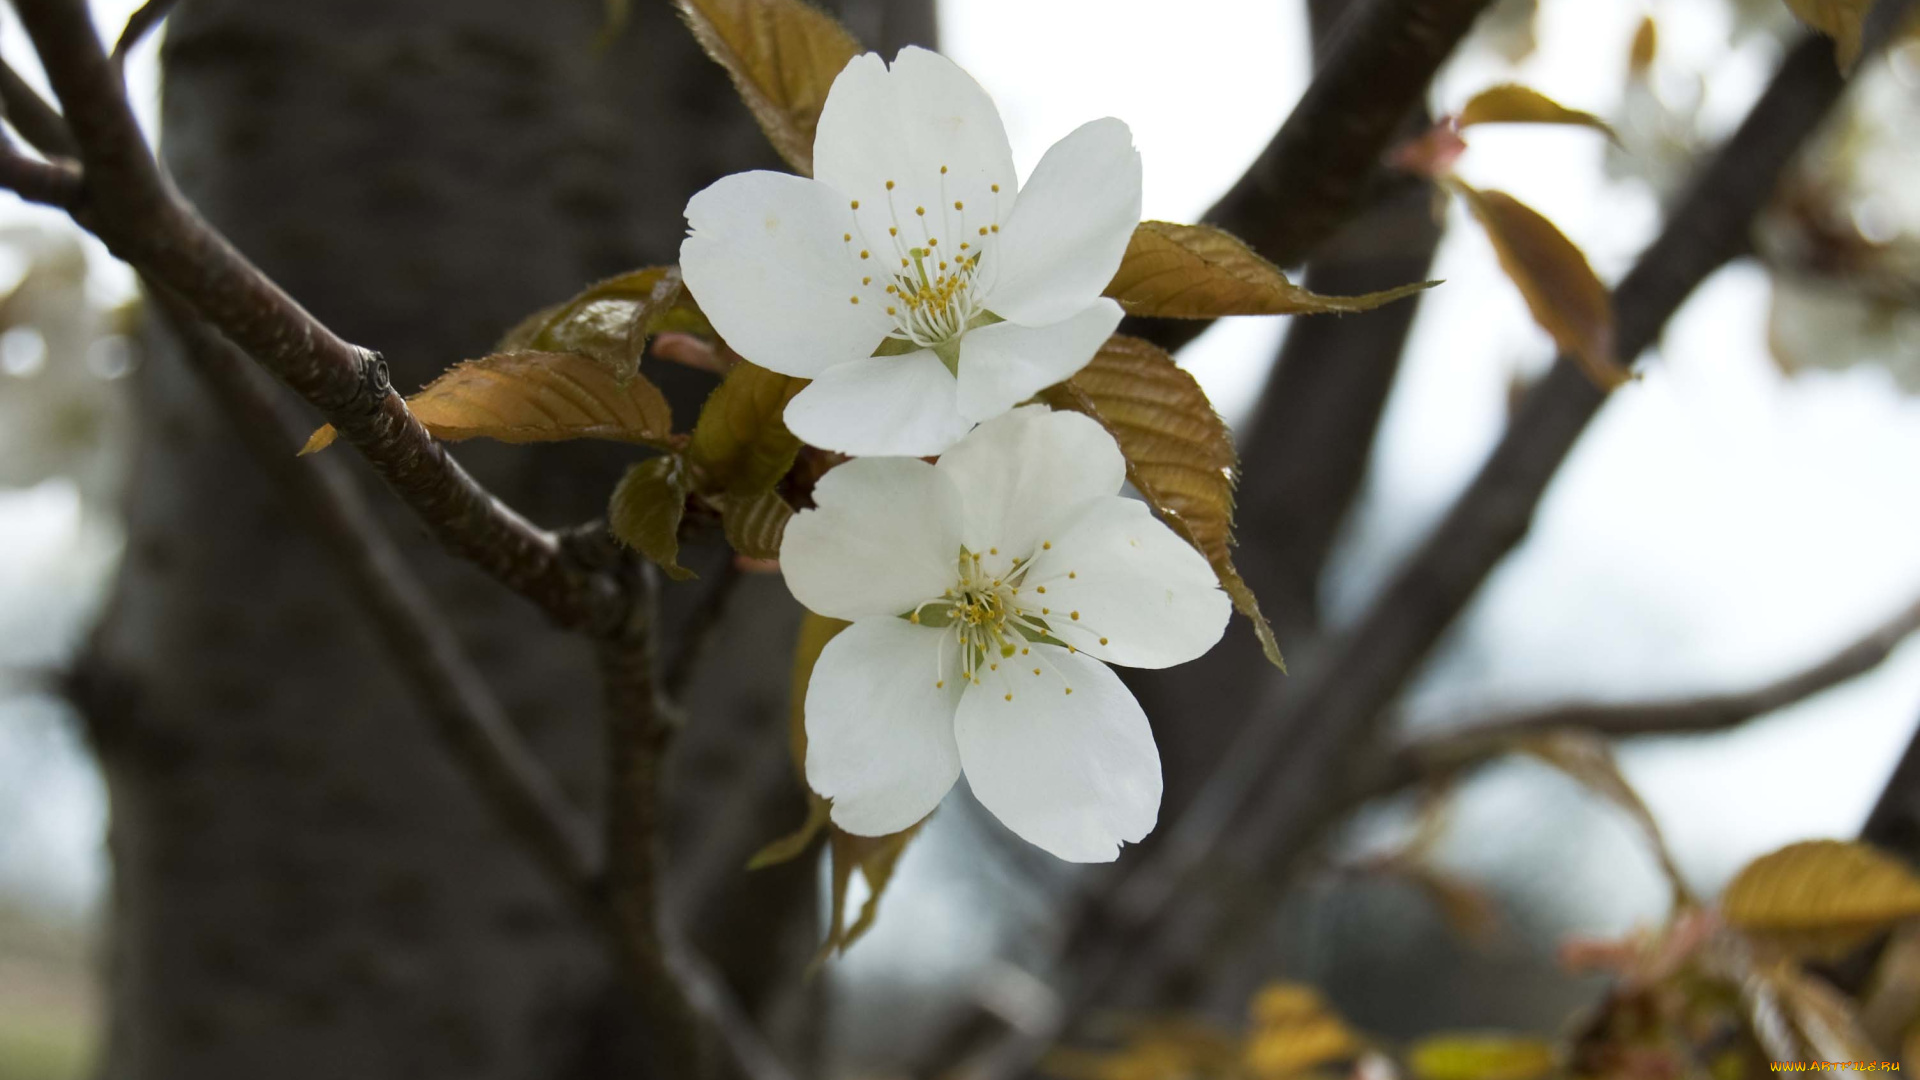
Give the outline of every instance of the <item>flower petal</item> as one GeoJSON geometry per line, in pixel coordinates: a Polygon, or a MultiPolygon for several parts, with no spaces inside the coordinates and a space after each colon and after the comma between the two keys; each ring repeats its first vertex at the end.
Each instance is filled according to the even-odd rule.
{"type": "Polygon", "coordinates": [[[685,283],[716,330],[736,352],[757,364],[791,376],[811,378],[838,363],[869,356],[893,326],[883,307],[871,299],[850,303],[862,278],[843,236],[852,222],[839,195],[822,183],[781,173],[757,171],[726,176],[692,197],[686,211],[691,233],[681,245],[680,261],[685,283]]]}
{"type": "Polygon", "coordinates": [[[1141,213],[1141,162],[1126,124],[1111,117],[1085,124],[1049,148],[1020,192],[995,244],[989,245],[984,263],[992,285],[983,305],[1006,320],[1032,326],[1051,324],[1079,312],[1100,295],[1118,269],[1141,213]]]}
{"type": "Polygon", "coordinates": [[[835,79],[816,130],[814,153],[815,176],[859,204],[860,235],[876,253],[895,250],[888,228],[899,227],[899,247],[924,246],[933,237],[954,248],[982,228],[1002,223],[996,208],[1012,206],[1017,182],[1010,147],[999,113],[983,88],[952,61],[936,53],[912,46],[900,50],[889,70],[874,53],[858,57],[835,79]]]}
{"type": "Polygon", "coordinates": [[[828,472],[814,488],[815,508],[800,511],[787,524],[780,552],[780,565],[790,591],[805,606],[820,614],[843,619],[902,615],[954,585],[961,534],[961,501],[953,485],[930,465],[912,458],[867,458],[847,462],[828,472]]]}
{"type": "Polygon", "coordinates": [[[1016,409],[981,425],[942,456],[936,468],[958,489],[964,510],[964,542],[977,553],[999,548],[1002,559],[1033,556],[1046,534],[1090,500],[1114,497],[1125,481],[1125,462],[1115,441],[1097,422],[1077,413],[1053,412],[1039,405],[1016,409]]]}
{"type": "Polygon", "coordinates": [[[938,454],[965,435],[973,423],[958,412],[956,380],[933,352],[924,350],[902,356],[867,358],[836,366],[820,375],[790,401],[783,416],[791,432],[814,446],[856,456],[925,456],[938,454]]]}
{"type": "Polygon", "coordinates": [[[999,415],[1045,388],[1066,380],[1087,364],[1118,325],[1124,312],[1112,299],[1100,298],[1081,312],[1048,326],[1031,327],[1007,321],[969,331],[962,339],[958,378],[958,403],[961,413],[981,422],[999,415]]]}
{"type": "Polygon", "coordinates": [[[1008,679],[969,686],[959,705],[955,726],[960,756],[975,797],[1016,834],[1062,859],[1079,862],[1112,862],[1122,842],[1139,842],[1155,825],[1162,791],[1160,760],[1148,721],[1133,695],[1103,663],[1051,646],[1034,646],[1032,654],[1043,675],[1033,676],[1029,667],[1008,679]]]}
{"type": "Polygon", "coordinates": [[[1143,502],[1118,496],[1091,503],[1055,534],[1046,538],[1052,545],[1036,556],[1016,600],[1023,609],[1042,616],[1054,637],[1108,662],[1134,667],[1161,668],[1189,661],[1207,652],[1223,635],[1232,607],[1205,558],[1153,516],[1143,502]]]}
{"type": "Polygon", "coordinates": [[[965,683],[950,677],[943,688],[935,686],[941,649],[952,647],[942,632],[892,617],[859,620],[831,640],[819,656],[809,681],[804,714],[808,741],[805,766],[808,785],[832,802],[831,820],[849,833],[866,836],[886,835],[912,826],[935,807],[960,774],[960,758],[954,734],[954,717],[965,683]]]}

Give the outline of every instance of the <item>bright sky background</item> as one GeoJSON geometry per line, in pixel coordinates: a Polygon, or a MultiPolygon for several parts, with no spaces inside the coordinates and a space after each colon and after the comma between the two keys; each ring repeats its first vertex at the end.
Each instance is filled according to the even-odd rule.
{"type": "MultiPolygon", "coordinates": [[[[1480,702],[1522,702],[1574,693],[1619,697],[1749,685],[1822,656],[1910,599],[1920,582],[1920,406],[1874,369],[1785,379],[1766,353],[1767,280],[1751,266],[1717,276],[1683,312],[1642,382],[1617,393],[1551,492],[1528,545],[1503,567],[1420,684],[1415,713],[1450,717],[1480,702]]],[[[1024,173],[1052,141],[1097,115],[1128,121],[1145,160],[1147,216],[1192,221],[1263,147],[1306,83],[1304,23],[1290,5],[1264,0],[967,0],[943,8],[944,47],[997,97],[1024,173]]],[[[1728,737],[1629,748],[1625,765],[1663,822],[1683,868],[1709,891],[1748,858],[1794,838],[1854,832],[1920,713],[1920,650],[1910,646],[1875,674],[1728,737]]],[[[1434,275],[1448,281],[1425,302],[1379,444],[1374,472],[1328,592],[1335,618],[1350,618],[1469,477],[1499,434],[1513,373],[1538,371],[1553,353],[1479,235],[1455,214],[1434,275]]],[[[1450,862],[1504,880],[1535,859],[1567,860],[1563,815],[1585,815],[1592,849],[1541,895],[1562,907],[1567,929],[1610,931],[1658,912],[1659,889],[1628,833],[1605,813],[1556,794],[1555,815],[1532,814],[1549,779],[1520,765],[1499,770],[1464,796],[1450,862]]],[[[43,703],[0,704],[0,847],[0,888],[24,873],[48,895],[74,901],[98,888],[101,791],[43,703]]],[[[1507,189],[1553,218],[1610,280],[1622,273],[1659,224],[1653,196],[1641,185],[1603,176],[1600,140],[1587,132],[1518,129],[1476,134],[1460,169],[1470,181],[1507,189]]],[[[1606,114],[1618,103],[1628,40],[1645,4],[1542,0],[1541,50],[1516,70],[1485,54],[1453,65],[1434,92],[1436,108],[1454,108],[1479,88],[1516,77],[1570,105],[1606,114]]],[[[54,602],[89,514],[56,484],[0,496],[0,629],[54,602]]],[[[949,860],[909,856],[872,944],[854,951],[848,970],[965,950],[973,900],[949,860]]],[[[1236,320],[1210,332],[1183,356],[1231,420],[1242,418],[1284,328],[1280,320],[1236,320]]],[[[1715,4],[1662,3],[1663,75],[1675,85],[1728,35],[1715,4]]],[[[1755,43],[1708,71],[1703,112],[1720,131],[1736,121],[1766,78],[1772,53],[1755,43]]],[[[0,53],[22,70],[31,69],[9,9],[0,21],[0,53]]],[[[936,816],[924,846],[964,842],[964,817],[936,816]]],[[[114,34],[134,0],[97,2],[101,25],[114,34]]],[[[127,274],[103,262],[95,281],[103,297],[128,288],[127,274]]],[[[152,46],[132,68],[152,116],[152,46]]],[[[0,226],[31,214],[0,198],[0,226]]]]}

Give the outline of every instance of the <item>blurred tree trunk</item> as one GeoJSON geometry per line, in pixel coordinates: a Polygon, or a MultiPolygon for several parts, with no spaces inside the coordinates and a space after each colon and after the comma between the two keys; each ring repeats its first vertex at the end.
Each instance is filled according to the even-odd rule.
{"type": "MultiPolygon", "coordinates": [[[[322,551],[305,537],[164,342],[134,379],[142,417],[128,507],[128,551],[114,600],[82,668],[81,696],[112,793],[111,1029],[105,1075],[142,1080],[635,1076],[639,1042],[596,942],[499,827],[435,741],[322,551]]],[[[601,0],[342,0],[307,5],[195,0],[174,15],[165,44],[164,156],[183,190],[235,243],[342,336],[386,353],[399,387],[410,390],[456,360],[481,355],[516,318],[605,274],[676,258],[686,196],[725,172],[777,164],[717,68],[696,51],[667,4],[634,4],[629,25],[603,53],[592,46],[607,11],[601,0]]],[[[583,806],[598,799],[598,688],[583,644],[552,631],[531,607],[433,549],[396,511],[393,521],[509,711],[583,806]]],[[[783,747],[784,664],[695,686],[693,724],[680,755],[702,778],[680,784],[675,857],[700,855],[714,807],[686,801],[707,788],[732,790],[763,736],[783,747]]],[[[468,444],[459,455],[492,489],[545,526],[593,519],[632,452],[609,447],[508,448],[468,444]]],[[[805,869],[749,889],[737,875],[721,886],[752,899],[705,915],[700,936],[732,942],[726,971],[753,1008],[779,971],[780,942],[813,934],[805,869]]],[[[847,3],[850,25],[870,43],[931,38],[931,3],[847,3]]],[[[686,424],[712,380],[662,364],[654,371],[686,424]]],[[[787,772],[760,802],[800,806],[787,772]]],[[[758,588],[744,601],[791,613],[779,589],[758,588]]],[[[771,650],[792,619],[754,620],[771,650]]]]}

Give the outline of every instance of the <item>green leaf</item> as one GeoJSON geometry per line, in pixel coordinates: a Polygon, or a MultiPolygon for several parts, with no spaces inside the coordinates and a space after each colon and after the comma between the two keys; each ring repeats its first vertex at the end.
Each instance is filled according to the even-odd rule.
{"type": "Polygon", "coordinates": [[[790,378],[746,362],[737,363],[705,403],[686,451],[698,491],[756,495],[772,488],[790,469],[801,444],[787,429],[780,417],[788,401],[806,385],[806,380],[790,378]]]}
{"type": "Polygon", "coordinates": [[[677,562],[679,543],[678,534],[690,490],[683,464],[677,455],[666,454],[640,463],[630,468],[613,492],[608,511],[609,526],[614,535],[658,564],[674,580],[686,580],[696,576],[677,562]]]}
{"type": "Polygon", "coordinates": [[[1582,126],[1601,132],[1618,145],[1620,141],[1618,135],[1604,120],[1590,113],[1565,107],[1544,95],[1525,86],[1510,83],[1495,86],[1476,94],[1457,114],[1456,120],[1460,129],[1490,123],[1582,126]]]}
{"type": "Polygon", "coordinates": [[[858,41],[827,14],[799,0],[677,0],[684,19],[706,53],[727,70],[742,100],[746,103],[775,149],[802,176],[812,176],[812,155],[815,130],[832,83],[848,62],[862,51],[858,41]]]}
{"type": "MultiPolygon", "coordinates": [[[[435,437],[449,442],[482,437],[510,443],[534,443],[588,438],[664,446],[671,440],[671,409],[660,391],[641,375],[620,379],[603,365],[576,353],[521,352],[500,353],[455,365],[406,401],[410,409],[435,437]]],[[[310,454],[331,445],[337,434],[331,424],[315,431],[299,453],[310,454]]]]}
{"type": "Polygon", "coordinates": [[[1165,521],[1208,559],[1223,587],[1239,611],[1251,621],[1269,662],[1286,671],[1278,643],[1252,592],[1238,574],[1231,559],[1232,526],[1238,463],[1230,432],[1191,375],[1179,368],[1165,351],[1146,341],[1115,334],[1080,373],[1042,394],[1053,407],[1081,412],[1100,422],[1117,441],[1127,461],[1128,478],[1165,521]]]}
{"type": "Polygon", "coordinates": [[[607,366],[622,381],[636,370],[651,334],[668,330],[710,334],[711,329],[682,286],[677,266],[644,268],[600,281],[565,302],[542,309],[510,329],[499,345],[501,351],[571,352],[587,356],[607,366]]]}
{"type": "Polygon", "coordinates": [[[1145,221],[1136,228],[1121,265],[1104,292],[1132,315],[1181,318],[1213,318],[1237,315],[1279,315],[1362,312],[1417,293],[1440,283],[1424,282],[1355,297],[1327,297],[1294,285],[1277,266],[1252,251],[1241,240],[1211,226],[1145,221]]]}
{"type": "Polygon", "coordinates": [[[1450,182],[1488,234],[1502,268],[1520,290],[1536,322],[1552,336],[1559,348],[1577,361],[1591,380],[1604,391],[1614,389],[1629,379],[1629,371],[1615,356],[1615,326],[1610,291],[1597,277],[1583,253],[1546,218],[1504,192],[1478,190],[1456,179],[1450,182]]]}
{"type": "Polygon", "coordinates": [[[770,560],[778,558],[784,530],[794,511],[777,491],[771,489],[755,495],[742,493],[726,496],[722,512],[723,527],[730,544],[741,554],[758,559],[770,560]]]}

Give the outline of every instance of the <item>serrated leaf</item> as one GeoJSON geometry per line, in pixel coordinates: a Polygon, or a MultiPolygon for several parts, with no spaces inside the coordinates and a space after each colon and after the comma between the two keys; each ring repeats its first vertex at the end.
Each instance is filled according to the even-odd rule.
{"type": "Polygon", "coordinates": [[[784,529],[795,512],[778,492],[770,489],[755,495],[742,494],[726,496],[722,513],[723,528],[730,544],[741,554],[757,559],[772,560],[778,558],[784,529]]]}
{"type": "Polygon", "coordinates": [[[709,397],[696,424],[687,452],[697,486],[701,491],[755,494],[771,489],[791,467],[801,444],[787,429],[781,417],[787,402],[806,385],[805,380],[790,378],[746,362],[738,363],[709,397]]]}
{"type": "Polygon", "coordinates": [[[1231,434],[1191,375],[1179,368],[1165,351],[1140,339],[1115,334],[1080,373],[1043,393],[1053,407],[1081,412],[1100,422],[1118,443],[1126,459],[1129,480],[1161,517],[1209,560],[1224,590],[1252,624],[1269,661],[1286,671],[1278,643],[1255,598],[1233,566],[1230,550],[1238,465],[1231,434]]]}
{"type": "Polygon", "coordinates": [[[1556,1067],[1556,1055],[1552,1045],[1538,1039],[1495,1035],[1451,1035],[1427,1039],[1414,1046],[1408,1055],[1409,1070],[1420,1080],[1538,1080],[1553,1073],[1556,1067]]]}
{"type": "Polygon", "coordinates": [[[1817,840],[1793,844],[1753,861],[1725,889],[1719,902],[1722,916],[1728,925],[1748,933],[1768,937],[1798,953],[1838,954],[1868,936],[1905,919],[1920,916],[1920,879],[1902,862],[1863,844],[1833,840],[1817,840]]]}
{"type": "Polygon", "coordinates": [[[1461,129],[1481,124],[1538,124],[1583,126],[1603,133],[1618,145],[1620,139],[1611,126],[1594,114],[1565,107],[1546,96],[1525,86],[1510,83],[1494,86],[1477,94],[1457,113],[1456,122],[1461,129]]]}
{"type": "Polygon", "coordinates": [[[597,282],[567,301],[540,310],[512,328],[501,341],[499,351],[574,352],[605,364],[622,381],[636,370],[651,335],[664,330],[711,332],[697,308],[683,289],[677,266],[644,268],[597,282]]]}
{"type": "Polygon", "coordinates": [[[1555,768],[1625,812],[1640,829],[1670,886],[1677,904],[1691,904],[1693,897],[1672,857],[1661,830],[1651,811],[1620,770],[1610,744],[1600,737],[1584,732],[1561,732],[1543,736],[1516,740],[1513,749],[1530,755],[1555,768]]]}
{"type": "Polygon", "coordinates": [[[811,176],[814,133],[832,83],[848,62],[862,51],[858,41],[827,14],[800,0],[678,0],[678,5],[691,31],[711,58],[722,65],[776,151],[802,176],[811,176]]]}
{"type": "Polygon", "coordinates": [[[630,468],[613,492],[608,509],[608,526],[617,538],[647,556],[675,580],[688,580],[696,575],[677,563],[679,544],[678,534],[690,489],[683,464],[677,455],[667,454],[644,461],[630,468]]]}
{"type": "Polygon", "coordinates": [[[1488,234],[1503,271],[1519,288],[1536,322],[1551,335],[1560,349],[1574,357],[1596,385],[1609,391],[1628,380],[1629,372],[1614,355],[1615,329],[1610,293],[1591,268],[1583,253],[1544,217],[1504,192],[1482,191],[1456,180],[1451,183],[1488,234]]]}
{"type": "Polygon", "coordinates": [[[1210,226],[1147,221],[1137,226],[1121,265],[1104,292],[1132,315],[1180,318],[1213,318],[1237,315],[1281,315],[1362,312],[1430,288],[1439,282],[1424,282],[1355,297],[1326,297],[1292,284],[1283,271],[1231,235],[1210,226]]]}
{"type": "Polygon", "coordinates": [[[1315,1067],[1357,1056],[1364,1048],[1364,1043],[1312,987],[1291,983],[1270,984],[1256,994],[1249,1007],[1251,1026],[1245,1046],[1245,1064],[1252,1075],[1260,1080],[1280,1080],[1300,1075],[1315,1067]]]}
{"type": "MultiPolygon", "coordinates": [[[[510,443],[535,443],[589,438],[663,446],[671,437],[671,413],[665,398],[653,384],[638,374],[622,381],[600,363],[574,353],[507,352],[457,364],[407,400],[409,408],[436,438],[450,442],[482,437],[510,443]]],[[[338,434],[330,424],[315,431],[299,453],[309,454],[330,446],[338,434]]]]}

